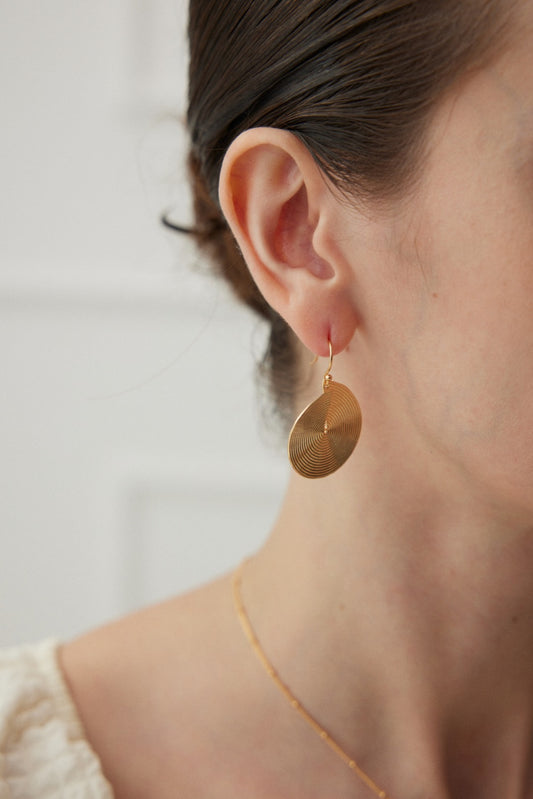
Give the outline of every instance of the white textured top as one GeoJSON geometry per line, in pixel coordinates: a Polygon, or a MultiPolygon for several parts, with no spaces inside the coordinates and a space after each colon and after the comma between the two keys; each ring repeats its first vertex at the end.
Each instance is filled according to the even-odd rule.
{"type": "Polygon", "coordinates": [[[57,661],[57,643],[50,640],[33,646],[21,647],[0,651],[0,799],[112,799],[113,795],[110,785],[103,776],[98,758],[86,740],[82,726],[57,661]]]}

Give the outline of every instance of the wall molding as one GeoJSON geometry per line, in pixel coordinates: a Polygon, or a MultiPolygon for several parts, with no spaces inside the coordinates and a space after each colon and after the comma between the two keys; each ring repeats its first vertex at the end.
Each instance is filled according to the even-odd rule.
{"type": "Polygon", "coordinates": [[[170,310],[204,315],[207,310],[221,309],[234,317],[236,303],[224,285],[215,279],[187,270],[148,273],[128,272],[111,267],[104,271],[101,267],[97,270],[72,272],[44,270],[40,271],[0,271],[0,306],[19,310],[32,309],[36,306],[55,310],[62,307],[66,310],[81,307],[101,311],[134,310],[170,310]]]}
{"type": "MultiPolygon", "coordinates": [[[[218,549],[217,558],[227,568],[237,558],[250,553],[250,549],[242,550],[243,532],[248,538],[247,547],[255,548],[264,538],[275,518],[287,475],[287,466],[278,458],[266,458],[260,463],[252,459],[231,464],[219,457],[199,460],[141,454],[137,452],[123,452],[108,461],[103,478],[111,516],[109,529],[115,534],[115,583],[118,612],[124,612],[144,604],[145,556],[151,546],[153,532],[143,525],[144,510],[170,499],[182,506],[185,512],[200,514],[207,503],[215,507],[224,507],[229,503],[247,512],[254,528],[244,530],[234,526],[230,536],[227,530],[222,538],[208,530],[191,531],[192,541],[184,549],[198,550],[198,538],[218,549]],[[267,520],[264,510],[268,505],[273,508],[267,520]]],[[[214,575],[196,573],[191,581],[192,585],[214,575]]]]}

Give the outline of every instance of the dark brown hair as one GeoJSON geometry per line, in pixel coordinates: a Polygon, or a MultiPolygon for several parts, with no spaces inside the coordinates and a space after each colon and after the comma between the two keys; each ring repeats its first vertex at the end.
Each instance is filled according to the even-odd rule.
{"type": "Polygon", "coordinates": [[[428,116],[447,87],[468,67],[476,65],[498,39],[502,3],[497,0],[190,0],[189,25],[190,59],[188,123],[191,137],[190,170],[194,194],[195,228],[199,245],[208,249],[219,272],[230,282],[239,297],[271,324],[270,344],[265,358],[270,370],[273,393],[279,399],[285,394],[287,368],[294,366],[294,344],[289,328],[267,304],[253,282],[218,206],[218,182],[223,157],[232,140],[244,129],[267,125],[291,131],[305,144],[326,175],[337,186],[349,194],[384,197],[404,190],[417,173],[428,116]]]}

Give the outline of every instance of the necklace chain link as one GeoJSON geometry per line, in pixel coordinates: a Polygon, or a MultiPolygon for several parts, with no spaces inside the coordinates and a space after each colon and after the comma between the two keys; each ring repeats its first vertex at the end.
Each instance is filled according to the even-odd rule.
{"type": "Polygon", "coordinates": [[[242,574],[246,561],[244,561],[233,574],[232,583],[235,609],[244,633],[256,655],[262,664],[267,673],[290,704],[319,736],[343,761],[358,778],[380,799],[390,799],[385,791],[378,786],[371,778],[343,748],[330,735],[305,708],[282,679],[268,658],[255,633],[243,602],[241,590],[242,574]]]}

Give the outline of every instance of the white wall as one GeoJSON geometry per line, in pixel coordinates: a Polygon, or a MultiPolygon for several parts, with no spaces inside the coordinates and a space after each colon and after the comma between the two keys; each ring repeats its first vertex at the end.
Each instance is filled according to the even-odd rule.
{"type": "Polygon", "coordinates": [[[199,259],[187,243],[161,230],[157,215],[170,206],[178,218],[187,221],[189,205],[183,167],[185,140],[180,120],[185,108],[185,0],[111,0],[75,3],[64,0],[1,0],[0,69],[2,107],[0,136],[0,357],[2,376],[0,399],[0,531],[0,646],[53,634],[64,638],[140,605],[186,589],[227,569],[261,543],[276,513],[286,473],[283,446],[276,452],[261,422],[253,380],[254,364],[265,331],[214,282],[196,274],[199,259]]]}

